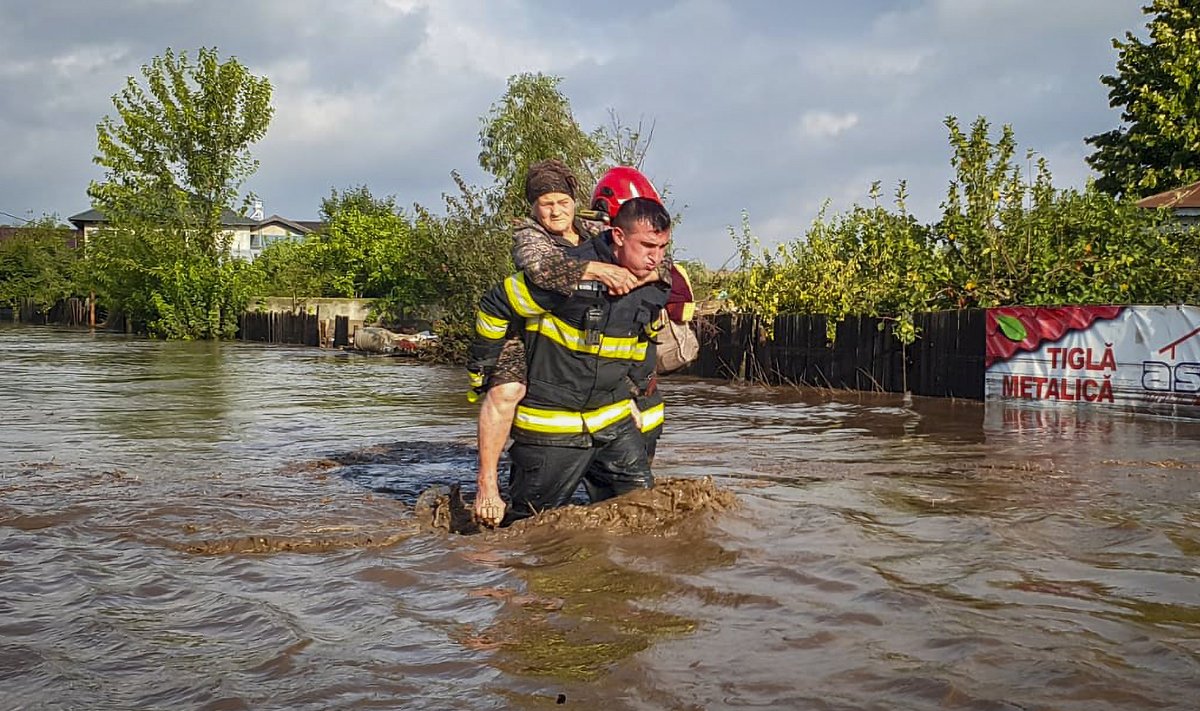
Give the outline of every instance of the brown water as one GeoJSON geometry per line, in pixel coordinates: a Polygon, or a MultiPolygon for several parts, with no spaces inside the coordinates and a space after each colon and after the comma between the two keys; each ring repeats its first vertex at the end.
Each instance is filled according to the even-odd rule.
{"type": "MultiPolygon", "coordinates": [[[[164,343],[42,328],[0,328],[0,709],[151,709],[567,708],[644,709],[1196,709],[1200,698],[1200,423],[985,407],[979,403],[733,386],[684,379],[667,382],[669,420],[656,471],[689,485],[706,475],[739,500],[732,510],[697,510],[623,532],[576,518],[519,531],[460,536],[428,527],[420,493],[435,485],[470,481],[472,417],[458,370],[319,350],[236,344],[164,343]]],[[[626,505],[660,513],[681,500],[665,488],[659,498],[626,505]]]]}

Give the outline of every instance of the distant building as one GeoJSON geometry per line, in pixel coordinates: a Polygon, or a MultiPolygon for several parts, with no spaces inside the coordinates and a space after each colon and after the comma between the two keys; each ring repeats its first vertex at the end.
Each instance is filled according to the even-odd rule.
{"type": "MultiPolygon", "coordinates": [[[[230,238],[229,252],[232,257],[248,260],[254,260],[269,243],[282,240],[298,240],[321,227],[323,223],[316,221],[294,221],[275,215],[265,219],[256,219],[239,215],[231,210],[224,209],[221,216],[221,224],[230,238]]],[[[68,220],[76,229],[79,243],[86,244],[87,240],[108,223],[102,211],[91,209],[72,216],[68,220]]],[[[255,203],[256,214],[261,215],[261,203],[255,203]]]]}
{"type": "Polygon", "coordinates": [[[250,234],[246,252],[250,253],[246,258],[253,259],[267,246],[274,242],[285,240],[292,241],[302,240],[305,236],[320,229],[324,223],[317,221],[293,221],[274,214],[256,223],[250,234]]]}
{"type": "Polygon", "coordinates": [[[1181,224],[1189,226],[1200,225],[1200,182],[1196,182],[1189,185],[1152,195],[1142,199],[1136,203],[1138,207],[1153,209],[1163,208],[1170,209],[1181,224]]]}

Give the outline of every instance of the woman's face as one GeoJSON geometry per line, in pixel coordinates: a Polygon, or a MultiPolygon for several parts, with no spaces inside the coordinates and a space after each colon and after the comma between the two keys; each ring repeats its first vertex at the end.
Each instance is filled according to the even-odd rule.
{"type": "Polygon", "coordinates": [[[560,235],[569,231],[575,216],[575,201],[573,197],[564,193],[552,192],[541,196],[534,202],[534,215],[538,222],[551,234],[560,235]]]}

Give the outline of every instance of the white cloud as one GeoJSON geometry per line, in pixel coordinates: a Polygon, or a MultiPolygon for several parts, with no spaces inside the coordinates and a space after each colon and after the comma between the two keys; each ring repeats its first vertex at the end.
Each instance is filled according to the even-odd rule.
{"type": "Polygon", "coordinates": [[[49,65],[60,75],[77,78],[81,75],[92,74],[103,69],[109,69],[121,63],[127,58],[129,50],[126,45],[118,43],[114,44],[85,46],[69,52],[52,57],[49,61],[49,65]]]}
{"type": "Polygon", "coordinates": [[[851,129],[859,124],[859,116],[854,112],[840,113],[835,113],[827,111],[809,111],[800,117],[796,130],[801,139],[819,139],[836,137],[851,129]]]}
{"type": "Polygon", "coordinates": [[[437,72],[448,73],[468,72],[484,77],[503,80],[514,74],[529,71],[561,71],[583,61],[603,62],[612,52],[606,48],[607,43],[550,31],[538,21],[537,12],[523,3],[506,2],[487,6],[486,11],[479,5],[472,11],[444,3],[429,5],[425,39],[417,56],[437,72]]]}
{"type": "Polygon", "coordinates": [[[873,80],[887,79],[914,75],[920,72],[935,53],[933,49],[924,47],[896,48],[863,46],[857,43],[842,43],[817,49],[806,55],[805,62],[809,71],[816,75],[824,75],[832,79],[840,81],[868,79],[873,80]]]}

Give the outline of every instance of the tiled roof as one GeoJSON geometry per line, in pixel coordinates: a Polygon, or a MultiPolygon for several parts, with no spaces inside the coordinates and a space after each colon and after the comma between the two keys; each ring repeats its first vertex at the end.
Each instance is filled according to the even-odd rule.
{"type": "Polygon", "coordinates": [[[277,214],[273,215],[255,224],[259,229],[266,225],[274,223],[282,225],[302,234],[306,234],[315,231],[321,227],[324,223],[313,221],[305,221],[291,220],[283,217],[277,214]]]}
{"type": "Polygon", "coordinates": [[[1148,208],[1170,208],[1174,209],[1187,208],[1200,208],[1200,181],[1192,184],[1146,197],[1137,202],[1137,207],[1148,208]]]}
{"type": "MultiPolygon", "coordinates": [[[[82,227],[84,223],[100,223],[107,222],[105,215],[100,211],[93,208],[69,217],[68,221],[78,227],[82,227]]],[[[253,226],[258,224],[256,220],[240,215],[227,208],[222,210],[221,221],[222,226],[253,226]]]]}

